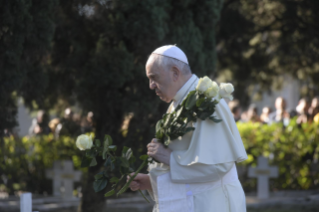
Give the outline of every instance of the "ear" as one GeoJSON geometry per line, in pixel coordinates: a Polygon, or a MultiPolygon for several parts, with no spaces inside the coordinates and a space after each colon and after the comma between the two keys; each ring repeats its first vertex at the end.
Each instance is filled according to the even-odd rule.
{"type": "Polygon", "coordinates": [[[173,79],[174,82],[178,81],[179,77],[180,79],[181,72],[178,68],[174,67],[172,67],[173,79]]]}

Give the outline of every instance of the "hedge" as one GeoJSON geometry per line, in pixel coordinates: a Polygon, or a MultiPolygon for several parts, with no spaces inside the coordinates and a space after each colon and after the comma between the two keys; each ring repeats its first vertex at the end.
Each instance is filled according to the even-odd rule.
{"type": "MultiPolygon", "coordinates": [[[[271,180],[271,190],[302,189],[314,189],[319,187],[318,153],[319,151],[319,126],[315,124],[306,124],[298,125],[295,120],[291,120],[290,124],[286,128],[281,124],[268,125],[257,123],[238,123],[237,125],[239,130],[248,155],[248,160],[242,163],[238,163],[238,167],[243,166],[247,169],[248,166],[256,166],[258,156],[264,156],[268,158],[270,165],[278,166],[279,170],[279,177],[275,179],[271,180]]],[[[249,191],[256,188],[256,180],[247,177],[247,171],[241,177],[242,184],[246,191],[249,191]]]]}
{"type": "MultiPolygon", "coordinates": [[[[258,123],[238,123],[237,125],[239,130],[248,155],[248,160],[238,164],[238,169],[244,171],[239,175],[245,191],[254,191],[256,188],[256,179],[247,177],[247,168],[250,166],[257,166],[257,157],[262,155],[269,158],[270,165],[275,165],[279,167],[279,177],[271,180],[271,190],[310,189],[318,188],[319,180],[318,160],[319,154],[319,129],[318,125],[312,124],[304,124],[299,127],[293,119],[290,124],[286,127],[280,124],[266,125],[258,123]]],[[[0,150],[0,190],[5,190],[12,194],[16,191],[25,190],[41,194],[45,193],[52,194],[52,181],[45,178],[45,170],[51,168],[54,160],[73,160],[75,169],[79,169],[87,173],[87,169],[81,169],[80,164],[82,153],[75,147],[75,138],[63,137],[55,140],[52,135],[39,137],[23,137],[22,139],[4,138],[2,146],[0,150]]]]}
{"type": "MultiPolygon", "coordinates": [[[[15,191],[24,190],[39,194],[52,193],[52,181],[46,178],[45,173],[46,169],[51,169],[53,166],[53,162],[57,160],[73,160],[75,170],[76,169],[80,169],[81,153],[75,146],[75,139],[70,137],[62,137],[56,140],[52,134],[47,136],[35,137],[24,137],[21,139],[15,139],[11,137],[4,138],[4,148],[0,148],[0,176],[3,175],[0,179],[0,190],[4,190],[13,195],[15,191]]],[[[86,172],[86,168],[81,170],[86,172]]]]}

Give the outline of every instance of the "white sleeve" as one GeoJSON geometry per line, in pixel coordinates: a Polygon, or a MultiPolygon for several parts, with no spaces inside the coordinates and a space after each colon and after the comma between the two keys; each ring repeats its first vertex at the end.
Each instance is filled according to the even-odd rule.
{"type": "Polygon", "coordinates": [[[172,181],[176,183],[203,183],[207,182],[220,180],[233,166],[235,162],[230,162],[218,164],[210,165],[197,163],[190,165],[185,166],[178,163],[176,161],[173,155],[174,154],[171,154],[170,159],[170,172],[172,181]]]}

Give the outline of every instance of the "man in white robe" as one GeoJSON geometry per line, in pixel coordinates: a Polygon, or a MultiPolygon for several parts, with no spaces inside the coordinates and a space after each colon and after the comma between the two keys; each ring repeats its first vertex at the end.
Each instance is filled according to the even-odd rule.
{"type": "MultiPolygon", "coordinates": [[[[193,124],[195,130],[184,135],[182,138],[172,141],[167,148],[166,148],[154,138],[147,146],[148,152],[146,153],[161,163],[149,163],[149,174],[139,174],[130,185],[131,190],[148,190],[155,203],[153,212],[242,212],[246,211],[245,196],[241,185],[238,179],[235,163],[247,159],[246,153],[232,114],[223,98],[216,107],[215,116],[223,121],[219,123],[215,123],[209,120],[198,120],[193,124]]],[[[195,90],[198,83],[198,77],[191,73],[186,55],[177,46],[163,46],[154,51],[147,62],[146,67],[146,74],[149,79],[150,86],[162,100],[168,103],[171,102],[167,112],[172,112],[180,104],[190,91],[195,90]]]]}

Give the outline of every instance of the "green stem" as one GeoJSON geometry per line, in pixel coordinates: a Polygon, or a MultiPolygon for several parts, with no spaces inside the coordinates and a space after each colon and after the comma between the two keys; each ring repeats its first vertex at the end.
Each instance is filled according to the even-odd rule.
{"type": "Polygon", "coordinates": [[[150,203],[150,202],[143,193],[140,189],[138,190],[139,192],[148,203],[150,203]]]}
{"type": "Polygon", "coordinates": [[[130,177],[130,179],[120,190],[117,194],[117,196],[125,192],[128,188],[130,184],[141,170],[146,164],[147,163],[147,159],[143,161],[143,162],[132,177],[130,177]]]}

